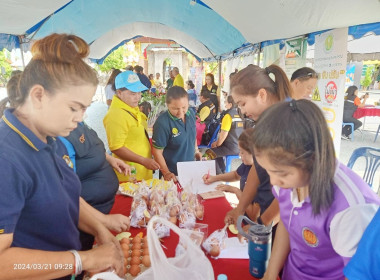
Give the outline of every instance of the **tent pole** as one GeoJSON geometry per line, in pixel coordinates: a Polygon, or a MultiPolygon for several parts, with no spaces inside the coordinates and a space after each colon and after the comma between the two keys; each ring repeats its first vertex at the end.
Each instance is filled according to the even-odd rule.
{"type": "Polygon", "coordinates": [[[23,70],[25,69],[25,62],[24,57],[22,44],[23,44],[22,40],[19,38],[22,36],[18,36],[19,43],[20,47],[21,56],[22,60],[23,70]]]}
{"type": "Polygon", "coordinates": [[[218,83],[220,87],[222,80],[222,61],[223,60],[219,59],[218,64],[219,68],[218,66],[219,76],[218,74],[219,83],[218,83]]]}
{"type": "Polygon", "coordinates": [[[260,64],[260,60],[261,48],[261,43],[259,43],[259,50],[258,55],[257,66],[261,65],[260,64]]]}

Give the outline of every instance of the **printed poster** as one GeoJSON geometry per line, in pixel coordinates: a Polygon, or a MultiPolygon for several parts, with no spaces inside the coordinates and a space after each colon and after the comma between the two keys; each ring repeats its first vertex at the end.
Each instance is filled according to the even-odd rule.
{"type": "Polygon", "coordinates": [[[348,28],[341,28],[328,31],[316,36],[315,43],[315,50],[314,67],[315,71],[319,73],[318,85],[312,99],[323,111],[333,139],[335,148],[336,156],[339,156],[340,148],[343,113],[346,77],[347,47],[348,28]]]}
{"type": "Polygon", "coordinates": [[[300,68],[305,67],[306,63],[306,59],[307,41],[305,38],[301,37],[297,38],[291,39],[285,41],[285,55],[284,53],[285,59],[285,72],[290,80],[292,73],[296,70],[300,68]]]}

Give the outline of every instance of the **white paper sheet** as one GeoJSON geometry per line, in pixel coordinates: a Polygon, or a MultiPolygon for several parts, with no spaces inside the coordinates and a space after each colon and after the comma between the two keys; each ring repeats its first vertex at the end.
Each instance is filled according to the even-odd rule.
{"type": "Polygon", "coordinates": [[[226,242],[226,248],[222,250],[218,258],[229,259],[249,259],[248,250],[248,244],[245,240],[244,243],[240,243],[239,239],[237,237],[233,237],[231,238],[227,238],[225,244],[226,242]]]}
{"type": "Polygon", "coordinates": [[[193,193],[203,193],[215,190],[215,187],[220,183],[216,182],[209,185],[204,184],[202,177],[206,174],[216,175],[215,160],[209,161],[201,161],[179,162],[177,163],[178,179],[182,187],[186,189],[188,185],[193,193]]]}

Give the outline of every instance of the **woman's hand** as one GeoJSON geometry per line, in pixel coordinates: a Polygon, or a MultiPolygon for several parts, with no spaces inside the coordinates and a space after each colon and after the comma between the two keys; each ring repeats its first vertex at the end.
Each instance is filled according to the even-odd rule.
{"type": "Polygon", "coordinates": [[[218,190],[232,193],[236,193],[234,192],[238,189],[234,187],[226,184],[220,184],[214,189],[218,190]]]}
{"type": "Polygon", "coordinates": [[[211,145],[211,148],[215,148],[218,147],[217,142],[216,140],[215,143],[214,141],[211,145]]]}
{"type": "Polygon", "coordinates": [[[120,277],[124,276],[124,269],[123,269],[126,264],[124,264],[124,257],[121,248],[116,246],[114,242],[109,242],[93,249],[88,251],[82,251],[78,252],[81,258],[83,270],[93,273],[97,273],[109,270],[114,270],[120,277]]]}
{"type": "Polygon", "coordinates": [[[199,151],[198,150],[195,154],[195,157],[196,161],[201,161],[202,159],[202,153],[199,151]]]}
{"type": "Polygon", "coordinates": [[[168,173],[165,173],[165,175],[163,175],[165,181],[168,181],[173,180],[174,183],[178,182],[177,181],[177,179],[174,173],[170,172],[166,172],[168,173]]]}
{"type": "Polygon", "coordinates": [[[111,242],[116,244],[115,245],[121,250],[120,244],[119,243],[115,236],[104,226],[106,225],[101,224],[101,226],[97,227],[96,231],[95,238],[98,244],[106,244],[111,242]]]}
{"type": "Polygon", "coordinates": [[[148,158],[144,158],[144,161],[143,159],[142,165],[148,169],[152,170],[156,170],[160,168],[160,166],[154,159],[148,158]]]}
{"type": "Polygon", "coordinates": [[[105,226],[110,230],[119,233],[128,230],[130,226],[130,218],[121,214],[107,214],[105,218],[105,226]]]}
{"type": "Polygon", "coordinates": [[[131,166],[130,166],[120,159],[112,157],[109,157],[113,159],[109,159],[108,161],[113,168],[118,172],[125,175],[131,175],[131,166]]]}

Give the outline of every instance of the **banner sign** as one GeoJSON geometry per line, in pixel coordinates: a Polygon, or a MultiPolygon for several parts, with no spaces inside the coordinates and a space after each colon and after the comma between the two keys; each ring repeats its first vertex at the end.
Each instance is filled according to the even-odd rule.
{"type": "Polygon", "coordinates": [[[284,63],[285,61],[285,69],[284,69],[289,79],[291,78],[292,73],[296,70],[300,68],[305,67],[306,63],[306,59],[307,41],[304,37],[300,37],[298,38],[290,39],[285,41],[285,55],[284,53],[285,58],[284,63]]]}
{"type": "Polygon", "coordinates": [[[341,28],[328,31],[316,36],[315,45],[315,50],[314,67],[315,71],[319,73],[318,85],[312,99],[323,111],[333,139],[335,148],[336,156],[338,157],[340,150],[343,113],[346,76],[347,48],[347,44],[348,28],[341,28]]]}

